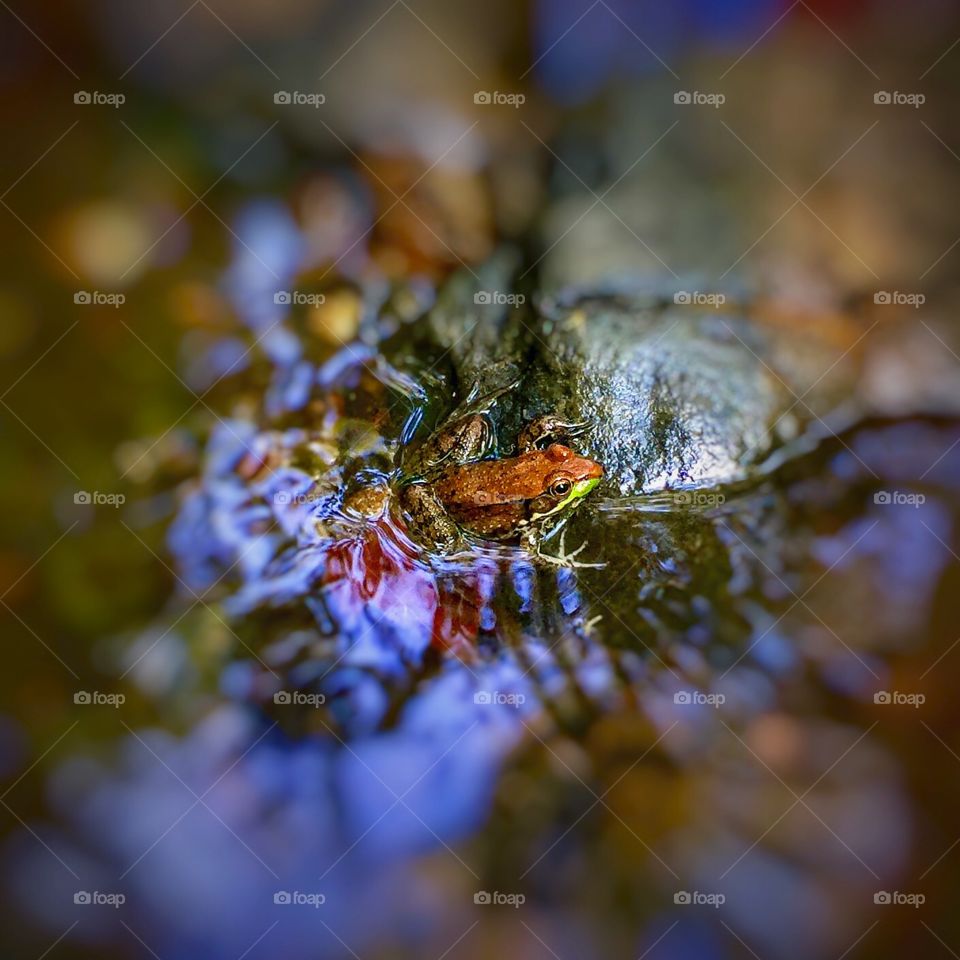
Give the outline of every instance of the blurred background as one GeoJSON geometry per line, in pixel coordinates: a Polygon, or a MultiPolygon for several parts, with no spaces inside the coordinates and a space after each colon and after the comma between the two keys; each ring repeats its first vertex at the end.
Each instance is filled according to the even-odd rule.
{"type": "MultiPolygon", "coordinates": [[[[960,9],[945,0],[904,5],[863,0],[485,3],[208,0],[128,3],[2,4],[0,223],[9,265],[0,282],[4,529],[0,577],[8,665],[0,678],[0,870],[7,902],[6,957],[485,957],[498,950],[531,957],[933,957],[960,952],[957,710],[952,680],[957,644],[956,411],[960,9]],[[861,401],[872,419],[755,495],[722,529],[703,524],[704,559],[644,566],[623,635],[590,626],[606,609],[600,582],[494,555],[445,570],[421,565],[379,507],[414,386],[379,348],[417,322],[453,270],[482,263],[506,240],[522,247],[535,284],[550,290],[600,274],[713,278],[780,305],[780,322],[799,325],[840,313],[861,325],[836,343],[865,356],[844,396],[861,401]],[[279,478],[321,489],[310,515],[266,509],[279,478]],[[688,708],[677,692],[723,693],[725,707],[688,708]],[[893,484],[915,501],[880,509],[874,493],[893,484]],[[511,692],[494,710],[476,692],[511,692]]],[[[664,543],[653,519],[633,547],[664,543]]]]}

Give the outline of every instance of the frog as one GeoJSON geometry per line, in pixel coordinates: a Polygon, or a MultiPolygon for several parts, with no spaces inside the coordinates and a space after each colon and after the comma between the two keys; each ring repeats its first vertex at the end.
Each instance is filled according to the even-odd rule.
{"type": "Polygon", "coordinates": [[[497,457],[494,426],[487,414],[472,412],[457,417],[442,427],[420,447],[408,472],[400,484],[400,505],[407,527],[437,550],[448,552],[465,540],[477,539],[497,541],[516,540],[530,546],[547,521],[556,520],[576,506],[599,484],[605,470],[600,463],[577,453],[568,445],[578,424],[567,423],[550,414],[539,417],[527,424],[518,436],[515,454],[497,457]]]}

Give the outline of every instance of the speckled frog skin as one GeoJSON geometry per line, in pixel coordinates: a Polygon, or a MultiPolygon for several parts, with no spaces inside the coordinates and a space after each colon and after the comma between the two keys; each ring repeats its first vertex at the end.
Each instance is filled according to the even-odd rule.
{"type": "Polygon", "coordinates": [[[567,438],[562,425],[553,417],[542,417],[528,425],[520,435],[515,456],[493,456],[492,429],[486,414],[471,413],[456,417],[434,433],[405,463],[405,476],[400,486],[400,504],[407,524],[418,538],[442,549],[454,545],[462,532],[487,539],[505,539],[532,532],[533,527],[571,507],[595,488],[603,474],[603,466],[550,439],[559,435],[567,438]]]}

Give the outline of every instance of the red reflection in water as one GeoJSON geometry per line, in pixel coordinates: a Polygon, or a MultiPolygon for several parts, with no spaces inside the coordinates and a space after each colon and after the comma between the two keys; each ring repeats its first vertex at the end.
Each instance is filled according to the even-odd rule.
{"type": "Polygon", "coordinates": [[[378,519],[368,523],[353,537],[338,541],[329,548],[323,582],[341,628],[348,631],[368,614],[378,621],[404,633],[406,641],[422,648],[430,646],[463,659],[475,659],[475,645],[480,628],[485,592],[480,584],[486,579],[481,568],[467,568],[436,571],[424,563],[415,547],[388,520],[378,519]]]}

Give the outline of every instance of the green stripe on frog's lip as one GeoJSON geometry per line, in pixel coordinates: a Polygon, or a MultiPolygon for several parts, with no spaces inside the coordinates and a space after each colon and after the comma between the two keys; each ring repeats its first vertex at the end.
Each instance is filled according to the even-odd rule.
{"type": "Polygon", "coordinates": [[[547,512],[535,515],[532,519],[540,519],[548,516],[552,516],[586,495],[599,483],[600,477],[595,477],[575,482],[569,495],[562,501],[547,512]]]}
{"type": "Polygon", "coordinates": [[[599,478],[595,477],[576,482],[573,487],[570,496],[566,499],[558,506],[557,510],[562,510],[588,494],[599,482],[599,478]]]}
{"type": "Polygon", "coordinates": [[[577,482],[574,486],[571,499],[576,499],[581,498],[587,494],[598,485],[600,481],[600,477],[595,477],[577,482]]]}

